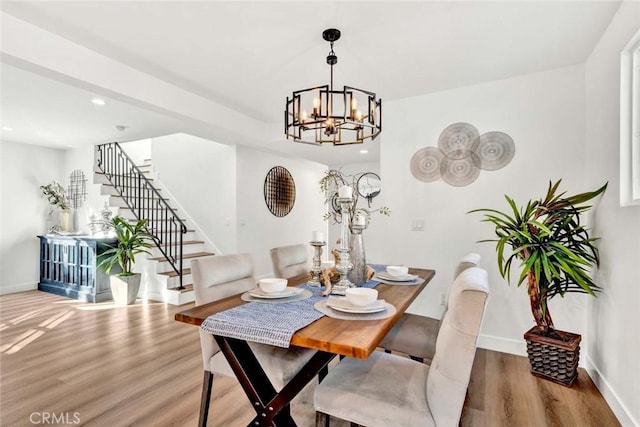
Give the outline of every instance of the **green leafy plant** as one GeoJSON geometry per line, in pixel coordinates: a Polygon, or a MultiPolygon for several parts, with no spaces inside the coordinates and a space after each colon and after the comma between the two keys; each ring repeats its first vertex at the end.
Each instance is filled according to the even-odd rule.
{"type": "Polygon", "coordinates": [[[122,271],[119,276],[130,276],[134,274],[131,269],[135,261],[135,255],[142,253],[151,254],[147,249],[152,246],[150,242],[151,236],[146,229],[147,219],[138,220],[135,224],[131,224],[126,220],[117,216],[112,219],[111,224],[116,234],[117,242],[115,246],[100,255],[100,260],[99,267],[104,267],[106,273],[110,274],[111,269],[117,264],[121,267],[122,271]]]}
{"type": "Polygon", "coordinates": [[[599,255],[595,242],[599,239],[590,237],[589,230],[580,224],[580,215],[592,207],[584,204],[606,191],[607,184],[594,191],[568,196],[564,193],[556,194],[561,180],[553,184],[550,182],[546,195],[541,200],[531,200],[519,210],[512,198],[504,196],[511,210],[507,213],[492,209],[478,209],[471,211],[484,213],[484,222],[491,222],[495,227],[497,239],[483,240],[481,242],[495,242],[499,270],[502,277],[510,281],[511,266],[514,260],[520,260],[522,269],[518,281],[518,287],[526,280],[531,309],[536,323],[543,333],[553,333],[554,326],[547,304],[548,300],[558,295],[563,296],[569,292],[586,293],[594,296],[601,289],[590,276],[589,269],[595,265],[599,265],[599,255]],[[512,250],[506,254],[507,245],[512,250]]]}
{"type": "Polygon", "coordinates": [[[64,187],[56,181],[52,181],[51,183],[39,187],[42,193],[42,196],[47,198],[50,205],[54,206],[59,206],[61,209],[66,210],[70,207],[68,201],[64,187]]]}

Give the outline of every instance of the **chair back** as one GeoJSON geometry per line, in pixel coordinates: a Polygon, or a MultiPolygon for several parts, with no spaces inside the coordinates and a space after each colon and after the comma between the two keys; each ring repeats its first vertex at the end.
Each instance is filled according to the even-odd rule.
{"type": "Polygon", "coordinates": [[[253,276],[254,271],[253,262],[249,254],[232,254],[230,255],[219,255],[196,259],[191,260],[191,270],[192,274],[196,305],[201,305],[249,290],[256,287],[257,282],[253,276]]]}
{"type": "MultiPolygon", "coordinates": [[[[191,260],[191,268],[196,306],[211,302],[255,288],[256,282],[253,276],[253,263],[249,254],[232,254],[230,255],[218,255],[191,260]]],[[[204,370],[212,372],[211,363],[212,357],[217,354],[220,350],[212,335],[199,329],[204,370]]]]}
{"type": "Polygon", "coordinates": [[[449,297],[449,307],[442,320],[436,343],[436,350],[429,371],[426,387],[428,405],[437,427],[458,426],[466,394],[476,350],[477,340],[484,315],[489,289],[487,271],[477,267],[471,267],[461,272],[452,285],[449,297]]]}
{"type": "MultiPolygon", "coordinates": [[[[467,269],[474,267],[478,267],[481,259],[480,255],[476,253],[470,253],[461,258],[454,271],[454,281],[461,273],[467,269]]],[[[449,308],[448,302],[450,297],[448,294],[447,298],[444,311],[440,320],[440,324],[449,308]]]]}
{"type": "Polygon", "coordinates": [[[276,277],[285,278],[289,278],[308,273],[312,267],[308,260],[309,252],[308,246],[304,244],[295,244],[297,245],[292,245],[273,248],[270,251],[274,274],[276,277]]]}
{"type": "Polygon", "coordinates": [[[478,267],[480,263],[481,257],[478,253],[469,253],[459,260],[459,262],[454,271],[453,279],[455,280],[461,272],[469,268],[474,267],[478,267]]]}

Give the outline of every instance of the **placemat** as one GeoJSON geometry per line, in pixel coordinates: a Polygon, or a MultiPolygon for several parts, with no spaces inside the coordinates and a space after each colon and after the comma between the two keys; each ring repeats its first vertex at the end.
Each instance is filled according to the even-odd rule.
{"type": "Polygon", "coordinates": [[[381,283],[382,283],[390,285],[417,285],[421,284],[425,282],[425,279],[418,277],[412,281],[404,282],[386,280],[378,277],[375,278],[381,283]]]}
{"type": "Polygon", "coordinates": [[[272,304],[279,304],[288,303],[296,301],[299,301],[310,298],[314,293],[308,289],[305,289],[300,293],[290,297],[280,298],[274,298],[270,299],[266,298],[259,298],[251,296],[248,291],[241,295],[241,300],[248,302],[254,302],[272,304]]]}
{"type": "Polygon", "coordinates": [[[314,304],[314,308],[320,312],[332,318],[346,320],[378,320],[388,318],[396,314],[397,310],[392,304],[386,303],[387,308],[383,311],[375,313],[346,313],[335,310],[327,306],[327,299],[320,300],[314,304]]]}

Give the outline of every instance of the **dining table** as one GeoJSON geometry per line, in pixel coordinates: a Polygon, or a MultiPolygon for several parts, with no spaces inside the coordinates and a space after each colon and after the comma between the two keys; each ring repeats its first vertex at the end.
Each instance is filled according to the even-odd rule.
{"type": "MultiPolygon", "coordinates": [[[[215,339],[256,412],[255,418],[251,421],[250,426],[296,426],[290,412],[290,403],[301,390],[313,379],[317,376],[322,380],[323,375],[332,359],[337,356],[366,359],[374,352],[383,338],[392,328],[411,304],[436,274],[434,269],[410,268],[408,273],[419,277],[418,284],[412,285],[400,285],[381,282],[375,285],[379,297],[395,307],[395,313],[391,316],[383,319],[369,320],[349,320],[327,316],[323,316],[295,332],[291,338],[290,345],[316,350],[314,354],[308,361],[281,390],[277,391],[268,378],[246,340],[213,334],[215,339]]],[[[175,314],[174,320],[199,327],[208,317],[247,303],[239,294],[206,304],[200,305],[175,314]]],[[[288,286],[298,286],[306,284],[310,278],[310,274],[304,274],[288,279],[288,286]]]]}

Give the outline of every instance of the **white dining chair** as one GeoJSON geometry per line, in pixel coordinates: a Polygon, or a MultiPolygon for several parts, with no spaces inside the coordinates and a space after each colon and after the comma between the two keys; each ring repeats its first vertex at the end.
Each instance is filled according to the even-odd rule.
{"type": "Polygon", "coordinates": [[[316,426],[328,426],[330,416],[368,427],[456,427],[459,423],[476,351],[476,346],[489,292],[487,272],[477,267],[472,267],[462,272],[454,281],[450,294],[449,307],[442,320],[442,324],[437,338],[435,354],[431,366],[401,356],[375,351],[367,360],[346,358],[336,365],[316,388],[314,398],[316,413],[316,426]]]}
{"type": "MultiPolygon", "coordinates": [[[[435,352],[435,343],[442,320],[425,316],[409,313],[404,313],[388,334],[384,337],[379,346],[384,349],[386,353],[395,352],[399,352],[407,355],[414,360],[430,364],[435,352]]],[[[479,254],[475,253],[470,253],[459,260],[454,272],[454,280],[463,271],[471,267],[478,267],[481,258],[479,254]]],[[[445,306],[443,317],[447,310],[449,296],[447,296],[445,306]]]]}
{"type": "MultiPolygon", "coordinates": [[[[234,254],[207,257],[192,260],[191,264],[196,306],[208,303],[255,288],[257,282],[253,276],[254,272],[253,262],[249,254],[234,254]]],[[[314,351],[297,347],[283,348],[250,342],[249,345],[275,388],[279,390],[300,370],[313,355],[314,351]]],[[[214,374],[236,377],[212,335],[199,329],[203,361],[204,373],[199,420],[199,426],[206,426],[213,382],[214,374]]]]}
{"type": "Polygon", "coordinates": [[[296,245],[291,245],[272,248],[270,251],[273,268],[273,270],[275,277],[289,278],[304,274],[309,273],[311,268],[311,264],[309,260],[309,247],[304,244],[294,244],[296,245]]]}

